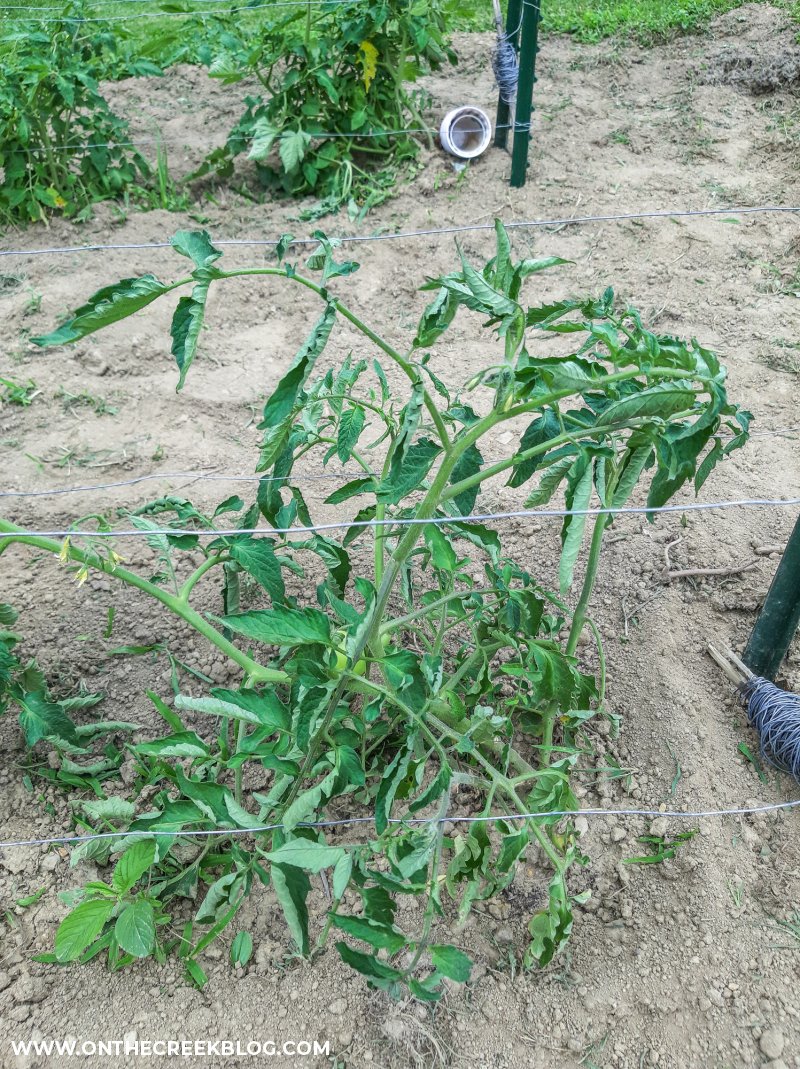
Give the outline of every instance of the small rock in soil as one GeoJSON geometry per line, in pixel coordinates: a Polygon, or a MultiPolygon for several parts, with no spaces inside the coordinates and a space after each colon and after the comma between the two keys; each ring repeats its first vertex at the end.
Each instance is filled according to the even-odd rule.
{"type": "Polygon", "coordinates": [[[785,1042],[784,1038],[780,1030],[773,1026],[767,1029],[762,1035],[759,1041],[759,1045],[762,1053],[771,1059],[778,1059],[782,1055],[785,1042]]]}

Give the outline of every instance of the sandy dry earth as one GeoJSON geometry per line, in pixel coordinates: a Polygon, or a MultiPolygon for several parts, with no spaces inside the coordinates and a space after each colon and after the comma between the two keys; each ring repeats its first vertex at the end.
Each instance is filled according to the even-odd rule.
{"type": "MultiPolygon", "coordinates": [[[[624,866],[646,821],[590,820],[585,834],[592,899],[580,914],[569,951],[543,974],[522,974],[513,967],[524,930],[530,873],[456,938],[477,957],[481,979],[468,991],[453,991],[435,1011],[372,993],[330,953],[313,969],[288,959],[288,938],[274,902],[263,890],[252,897],[239,922],[252,932],[257,950],[246,971],[231,972],[225,946],[208,953],[209,984],[202,993],[185,985],[177,964],[144,964],[114,976],[97,964],[78,970],[31,964],[30,954],[48,949],[64,909],[55,894],[86,878],[57,853],[34,848],[0,852],[0,903],[8,911],[0,960],[0,1039],[71,1035],[84,1039],[216,1037],[330,1040],[338,1065],[532,1067],[800,1067],[799,939],[776,922],[800,916],[798,819],[791,814],[692,822],[701,832],[673,862],[646,868],[624,866]],[[25,911],[14,903],[42,887],[49,893],[25,911]]],[[[531,180],[523,191],[508,188],[509,158],[492,150],[458,182],[444,156],[432,151],[416,181],[362,224],[376,230],[670,208],[799,202],[797,102],[792,96],[794,37],[778,12],[758,5],[718,20],[710,34],[649,51],[548,42],[542,54],[531,180]]],[[[5,260],[2,269],[23,279],[0,295],[1,373],[36,380],[43,392],[28,409],[0,408],[0,458],[3,486],[29,489],[115,480],[158,471],[252,472],[256,439],[253,409],[286,366],[317,311],[268,281],[234,283],[213,297],[201,355],[180,396],[166,338],[168,309],[158,306],[73,348],[41,352],[25,341],[107,281],[148,270],[167,278],[181,269],[168,249],[5,260]],[[58,389],[104,399],[114,414],[67,404],[58,389]]],[[[794,519],[791,510],[750,510],[668,516],[654,526],[623,517],[606,557],[594,612],[608,644],[611,706],[625,718],[619,741],[597,733],[597,748],[633,770],[627,781],[601,781],[583,790],[584,804],[701,810],[790,799],[794,785],[773,773],[765,785],[736,749],[742,739],[755,746],[725,684],[702,652],[708,636],[741,647],[776,564],[752,549],[784,540],[794,519]],[[664,581],[665,545],[677,538],[672,566],[717,567],[758,561],[757,568],[726,579],[664,581]]],[[[542,278],[530,302],[614,287],[664,330],[695,336],[723,353],[730,369],[730,392],[757,415],[753,442],[718,470],[703,490],[705,500],[800,494],[796,400],[800,370],[796,219],[790,215],[718,219],[660,220],[515,231],[517,249],[569,257],[575,264],[542,278]]],[[[3,557],[2,596],[23,611],[19,625],[57,688],[86,681],[107,691],[106,715],[148,723],[144,686],[168,687],[165,665],[105,657],[102,634],[112,594],[102,580],[77,590],[52,563],[13,550],[3,557]]],[[[360,245],[361,271],[338,288],[368,322],[403,345],[425,300],[415,287],[455,262],[451,237],[360,245]]],[[[235,116],[232,93],[185,69],[158,82],[117,87],[120,106],[144,137],[156,122],[179,142],[170,153],[176,172],[186,171],[235,116]]],[[[1,724],[2,839],[68,830],[68,803],[49,789],[29,793],[21,786],[19,731],[10,717],[1,724]]],[[[106,205],[80,229],[62,222],[5,238],[5,247],[160,241],[192,220],[160,212],[119,217],[106,205]]],[[[166,479],[129,490],[11,504],[5,511],[30,526],[62,527],[81,513],[141,502],[174,487],[208,504],[232,492],[227,485],[166,479]]],[[[294,206],[258,206],[222,189],[201,209],[216,237],[270,237],[306,226],[289,220],[294,206]]],[[[114,644],[168,640],[186,661],[223,681],[228,670],[133,596],[118,595],[114,644]]],[[[456,103],[492,104],[488,39],[461,36],[459,71],[429,81],[437,115],[456,103]]],[[[476,323],[464,317],[435,351],[435,365],[462,381],[487,360],[476,323]]],[[[558,527],[547,521],[520,524],[510,546],[548,577],[557,558],[558,527]]],[[[490,255],[491,236],[465,234],[463,248],[475,261],[490,255]]],[[[330,349],[336,359],[361,342],[340,326],[330,349]]],[[[60,1065],[59,1059],[16,1058],[3,1046],[1,1065],[60,1065]]],[[[784,679],[800,691],[800,649],[795,648],[784,679]]],[[[263,262],[259,249],[226,252],[230,263],[263,262]]],[[[494,504],[514,508],[519,494],[497,488],[494,504]]],[[[132,564],[146,564],[146,550],[130,547],[132,564]]],[[[327,223],[330,232],[353,230],[344,219],[327,223]]],[[[319,918],[325,902],[317,890],[310,904],[319,918]]]]}

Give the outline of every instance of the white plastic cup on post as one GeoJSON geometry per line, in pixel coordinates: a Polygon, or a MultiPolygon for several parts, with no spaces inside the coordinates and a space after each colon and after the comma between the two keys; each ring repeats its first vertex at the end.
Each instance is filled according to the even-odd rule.
{"type": "Polygon", "coordinates": [[[463,160],[471,160],[483,154],[490,144],[492,133],[491,121],[486,113],[477,107],[469,106],[462,106],[447,113],[440,125],[439,135],[442,148],[451,155],[463,160]]]}

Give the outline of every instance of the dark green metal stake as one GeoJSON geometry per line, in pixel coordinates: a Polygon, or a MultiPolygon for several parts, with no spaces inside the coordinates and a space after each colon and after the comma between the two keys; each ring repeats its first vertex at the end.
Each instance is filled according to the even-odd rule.
{"type": "MultiPolygon", "coordinates": [[[[505,149],[507,145],[509,122],[511,112],[509,103],[505,102],[501,97],[498,103],[494,142],[496,147],[505,149]]],[[[506,22],[506,34],[510,43],[517,49],[518,45],[522,6],[522,0],[509,0],[508,4],[506,22]]]]}
{"type": "Polygon", "coordinates": [[[787,652],[800,623],[800,517],[798,517],[747,645],[742,660],[757,675],[773,681],[787,652]]]}
{"type": "Polygon", "coordinates": [[[536,59],[538,51],[538,39],[541,14],[540,0],[523,0],[520,50],[519,75],[516,99],[515,125],[510,184],[514,187],[521,187],[525,185],[529,146],[531,138],[530,126],[531,122],[533,90],[536,79],[536,59]]]}

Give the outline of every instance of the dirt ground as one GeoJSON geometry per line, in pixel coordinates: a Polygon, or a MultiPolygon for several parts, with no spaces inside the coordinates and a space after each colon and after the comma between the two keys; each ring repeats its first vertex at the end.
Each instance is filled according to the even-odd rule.
{"type": "MultiPolygon", "coordinates": [[[[528,917],[513,889],[454,937],[478,959],[478,981],[432,1009],[372,992],[330,952],[313,968],[288,958],[289,940],[273,899],[255,892],[237,922],[253,934],[256,950],[246,969],[231,970],[226,946],[210,948],[203,965],[211,979],[202,993],[186,985],[176,961],[109,974],[97,963],[81,969],[38,965],[29,956],[49,949],[64,908],[55,894],[86,880],[90,867],[70,870],[65,854],[34,847],[0,852],[0,905],[7,912],[0,961],[0,1065],[26,1067],[67,1064],[67,1059],[12,1055],[7,1038],[212,1038],[329,1040],[337,1067],[473,1066],[504,1069],[800,1067],[800,852],[797,816],[792,811],[742,819],[703,817],[687,823],[701,832],[672,862],[644,867],[622,865],[651,824],[643,819],[588,819],[584,825],[591,899],[579,913],[569,951],[543,973],[523,973],[514,966],[528,917]],[[26,910],[14,903],[44,887],[48,893],[26,910]]],[[[797,75],[795,33],[778,10],[755,4],[716,20],[709,32],[646,51],[620,44],[590,47],[549,39],[542,51],[529,185],[518,191],[508,187],[509,157],[493,149],[459,177],[438,149],[426,154],[421,175],[359,226],[368,232],[656,209],[799,203],[800,102],[792,94],[797,75]]],[[[0,408],[0,459],[3,487],[27,489],[112,481],[154,472],[250,473],[254,466],[257,406],[289,361],[318,311],[267,280],[229,283],[212,300],[200,357],[179,396],[168,341],[168,309],[157,306],[70,349],[40,351],[26,341],[107,281],[147,271],[171,278],[181,268],[169,249],[7,259],[1,269],[20,278],[0,294],[1,373],[35,380],[42,392],[28,408],[0,408]],[[72,403],[63,393],[92,395],[96,405],[72,403]]],[[[589,781],[579,792],[586,806],[708,810],[790,800],[797,784],[769,770],[763,783],[737,746],[755,743],[727,685],[703,651],[709,637],[741,649],[777,560],[753,550],[785,541],[795,517],[791,508],[672,514],[651,526],[633,516],[619,519],[592,609],[608,645],[610,706],[624,718],[619,740],[598,732],[597,749],[631,770],[629,777],[589,781]],[[680,537],[670,552],[673,567],[757,566],[731,577],[664,581],[665,546],[680,537]]],[[[723,216],[515,230],[516,248],[575,261],[529,285],[530,302],[613,287],[663,330],[697,337],[722,353],[730,369],[730,395],[756,414],[754,441],[715,472],[701,493],[705,500],[798,496],[800,489],[796,401],[800,377],[798,230],[794,215],[723,216]]],[[[106,716],[148,723],[145,686],[168,687],[165,665],[105,656],[102,634],[113,593],[102,579],[77,589],[53,563],[14,550],[3,557],[1,596],[22,611],[19,626],[56,687],[86,682],[107,692],[106,716]]],[[[164,129],[175,173],[185,173],[224,132],[237,112],[232,91],[184,68],[162,79],[114,87],[116,101],[141,136],[164,129]]],[[[337,288],[363,317],[390,338],[407,341],[426,298],[416,286],[455,263],[451,236],[359,245],[360,272],[337,288]]],[[[1,838],[67,833],[69,801],[51,789],[25,791],[18,764],[24,754],[15,717],[0,722],[1,838]]],[[[102,207],[91,222],[5,235],[5,248],[163,241],[191,217],[102,207]]],[[[127,490],[6,503],[5,514],[32,527],[63,527],[81,513],[144,502],[171,488],[209,504],[234,491],[227,484],[165,478],[127,490]]],[[[258,205],[219,189],[200,209],[215,237],[270,237],[307,227],[290,219],[296,205],[258,205]]],[[[489,37],[460,35],[460,68],[428,80],[435,118],[457,103],[493,106],[489,37]]],[[[113,644],[168,640],[186,661],[223,681],[228,669],[130,594],[118,595],[113,644]]],[[[453,380],[466,380],[486,359],[475,322],[464,316],[436,349],[434,360],[453,380]]],[[[510,546],[548,577],[558,554],[558,521],[520,522],[510,546]]],[[[464,234],[463,250],[476,261],[491,256],[492,234],[464,234]]],[[[330,347],[335,358],[361,343],[340,325],[330,347]]],[[[800,692],[800,649],[796,644],[782,681],[800,692]]],[[[230,264],[263,263],[260,249],[226,250],[230,264]]],[[[496,488],[494,505],[513,509],[520,493],[496,488]]],[[[655,832],[684,830],[688,824],[659,817],[655,832]]],[[[126,545],[130,564],[146,564],[147,550],[126,545]]],[[[325,222],[331,234],[355,231],[344,218],[325,222]]]]}

